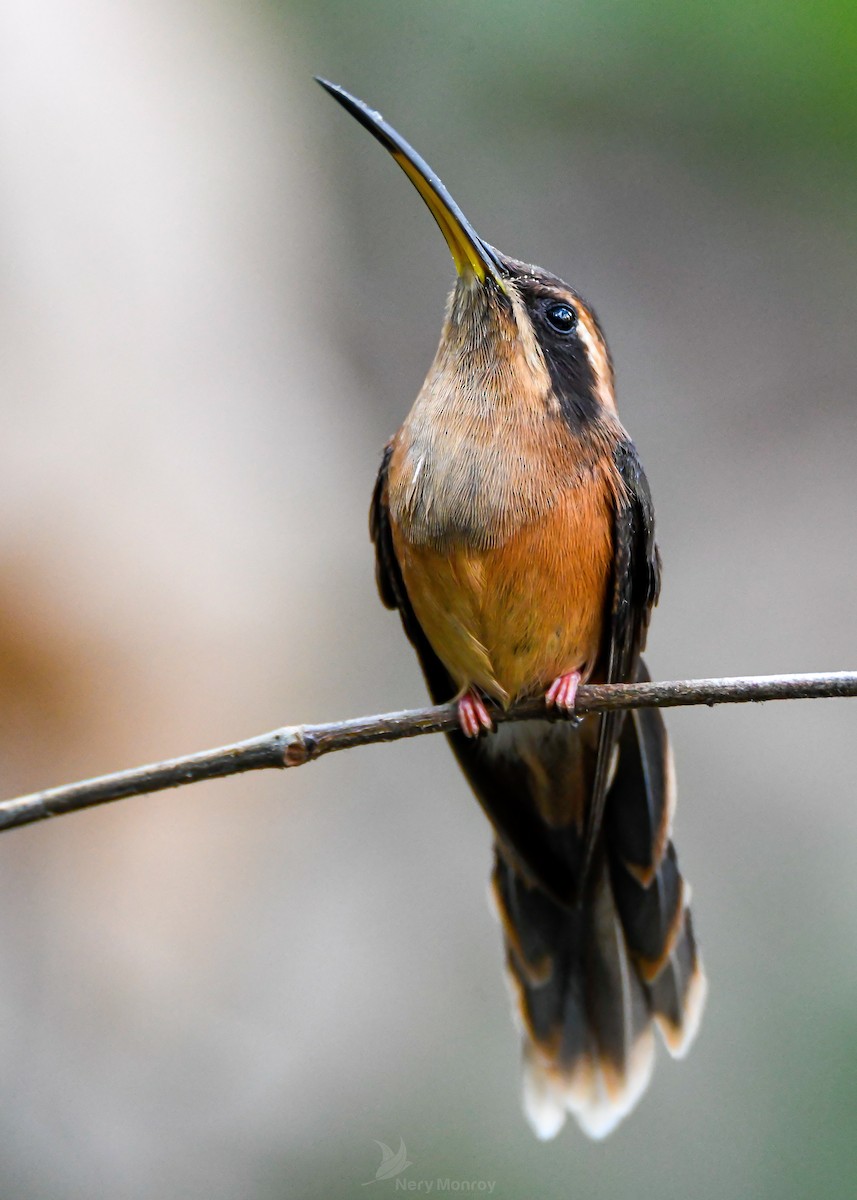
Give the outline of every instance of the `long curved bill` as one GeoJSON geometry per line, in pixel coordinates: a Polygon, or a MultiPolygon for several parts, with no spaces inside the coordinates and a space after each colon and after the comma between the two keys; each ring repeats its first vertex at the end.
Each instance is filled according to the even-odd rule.
{"type": "Polygon", "coordinates": [[[449,247],[459,275],[473,274],[483,284],[487,278],[493,279],[501,289],[505,290],[503,268],[495,252],[479,238],[436,174],[402,137],[375,111],[341,87],[317,76],[318,83],[324,88],[364,127],[387,149],[417,189],[434,217],[449,247]]]}

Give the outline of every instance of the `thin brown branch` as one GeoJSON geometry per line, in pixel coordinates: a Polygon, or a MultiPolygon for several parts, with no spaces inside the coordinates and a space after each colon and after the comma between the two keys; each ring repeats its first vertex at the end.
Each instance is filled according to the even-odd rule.
{"type": "MultiPolygon", "coordinates": [[[[0,831],[127,797],[255,770],[299,766],[330,753],[359,746],[454,730],[457,724],[455,705],[444,705],[323,724],[285,727],[239,743],[0,802],[0,831]]],[[[857,697],[857,672],[818,674],[711,679],[623,685],[584,685],[578,690],[576,712],[580,714],[620,709],[724,704],[793,699],[857,697]]],[[[508,712],[495,714],[498,722],[543,718],[562,719],[546,712],[542,698],[523,701],[508,712]]]]}

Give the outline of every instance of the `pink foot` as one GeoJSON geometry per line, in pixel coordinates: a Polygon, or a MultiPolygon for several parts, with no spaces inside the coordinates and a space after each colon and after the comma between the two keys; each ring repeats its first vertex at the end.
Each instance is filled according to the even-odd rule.
{"type": "Polygon", "coordinates": [[[581,675],[578,670],[558,677],[552,684],[545,695],[546,703],[548,707],[554,706],[568,713],[573,713],[578,686],[581,680],[581,675]]]}
{"type": "Polygon", "coordinates": [[[478,737],[483,730],[493,731],[494,725],[491,717],[483,702],[475,690],[472,688],[458,700],[458,718],[463,733],[470,738],[478,737]]]}

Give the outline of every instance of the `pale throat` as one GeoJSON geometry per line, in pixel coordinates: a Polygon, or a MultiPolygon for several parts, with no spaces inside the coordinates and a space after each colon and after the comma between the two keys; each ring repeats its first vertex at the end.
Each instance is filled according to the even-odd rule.
{"type": "Polygon", "coordinates": [[[561,488],[560,472],[553,468],[564,437],[547,367],[517,294],[512,296],[513,312],[501,312],[458,287],[451,298],[438,352],[421,391],[397,438],[389,484],[390,515],[411,543],[444,549],[454,546],[484,549],[501,544],[523,525],[552,509],[561,488]]]}

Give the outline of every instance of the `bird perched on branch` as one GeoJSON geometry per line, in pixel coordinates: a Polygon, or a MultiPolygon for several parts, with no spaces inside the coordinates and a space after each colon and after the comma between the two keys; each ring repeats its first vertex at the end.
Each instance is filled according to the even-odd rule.
{"type": "Polygon", "coordinates": [[[649,709],[572,719],[579,682],[624,682],[648,679],[640,655],[661,581],[650,491],[634,446],[616,414],[611,358],[596,315],[580,295],[555,275],[501,254],[479,238],[436,175],[380,115],[336,85],[318,80],[386,148],[418,189],[444,235],[457,271],[437,354],[409,415],[384,452],[369,514],[381,597],[401,618],[436,702],[457,699],[460,728],[449,741],[496,833],[493,892],[505,936],[507,967],[523,1030],[526,1114],[539,1137],[555,1136],[570,1111],[587,1135],[603,1138],[634,1107],[652,1075],[655,1024],[673,1056],[683,1056],[696,1032],[704,1003],[705,982],[692,931],[688,894],[670,837],[674,797],[672,759],[660,711],[649,709]],[[491,709],[537,693],[571,719],[492,724],[491,709]]]}

